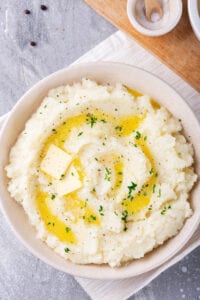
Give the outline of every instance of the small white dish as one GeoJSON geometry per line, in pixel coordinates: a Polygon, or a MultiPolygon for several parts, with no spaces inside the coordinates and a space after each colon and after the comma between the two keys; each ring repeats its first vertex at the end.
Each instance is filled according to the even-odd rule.
{"type": "MultiPolygon", "coordinates": [[[[146,19],[145,16],[144,0],[128,0],[127,5],[127,13],[129,20],[134,28],[143,35],[155,37],[157,36],[161,36],[171,31],[178,23],[182,15],[182,1],[180,0],[163,0],[163,18],[156,22],[151,22],[146,19]]],[[[190,0],[193,1],[195,0],[190,0]]]]}
{"type": "Polygon", "coordinates": [[[200,1],[198,0],[188,0],[188,12],[191,25],[196,36],[199,41],[200,41],[200,1]]]}

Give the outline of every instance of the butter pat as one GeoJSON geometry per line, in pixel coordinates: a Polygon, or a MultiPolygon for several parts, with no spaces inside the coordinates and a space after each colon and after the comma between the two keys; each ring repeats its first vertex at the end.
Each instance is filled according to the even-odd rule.
{"type": "Polygon", "coordinates": [[[64,179],[60,180],[57,180],[55,183],[55,188],[58,195],[61,196],[68,194],[82,187],[82,184],[80,180],[79,181],[79,176],[77,171],[72,165],[67,172],[67,173],[64,179]]]}
{"type": "Polygon", "coordinates": [[[68,167],[72,160],[72,157],[64,151],[58,147],[52,144],[49,148],[46,155],[42,161],[41,166],[41,170],[51,176],[57,179],[60,179],[63,174],[65,174],[66,171],[68,167]]]}

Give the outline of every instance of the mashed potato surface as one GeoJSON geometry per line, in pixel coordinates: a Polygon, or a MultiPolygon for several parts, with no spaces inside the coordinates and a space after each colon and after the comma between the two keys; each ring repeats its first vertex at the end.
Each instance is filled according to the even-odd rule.
{"type": "Polygon", "coordinates": [[[92,263],[101,264],[106,263],[113,267],[118,266],[124,262],[142,257],[151,250],[178,233],[185,221],[192,213],[188,200],[189,192],[197,178],[192,168],[193,160],[193,151],[192,147],[181,133],[182,128],[181,122],[172,116],[165,108],[160,106],[146,95],[142,95],[120,84],[115,86],[105,85],[99,85],[95,82],[84,78],[82,82],[64,86],[51,90],[38,109],[27,122],[24,130],[20,135],[10,154],[10,161],[6,169],[9,180],[8,189],[12,197],[22,205],[32,225],[36,227],[38,237],[44,241],[61,256],[76,263],[85,264],[92,263]]]}

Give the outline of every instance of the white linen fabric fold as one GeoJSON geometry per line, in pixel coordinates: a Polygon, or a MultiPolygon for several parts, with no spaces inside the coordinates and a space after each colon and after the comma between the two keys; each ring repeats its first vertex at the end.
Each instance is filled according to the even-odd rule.
{"type": "MultiPolygon", "coordinates": [[[[181,94],[186,101],[192,108],[199,120],[200,120],[200,94],[152,55],[123,33],[118,31],[84,55],[73,64],[91,61],[109,61],[120,62],[140,67],[158,76],[169,84],[180,94],[181,94]]],[[[176,263],[200,245],[200,225],[198,229],[194,234],[182,250],[171,259],[158,268],[144,274],[127,279],[117,280],[98,280],[76,277],[76,279],[91,298],[95,300],[111,300],[109,299],[121,300],[126,299],[141,289],[148,284],[161,273],[176,263]]],[[[9,114],[0,117],[0,128],[7,116],[9,114]]]]}

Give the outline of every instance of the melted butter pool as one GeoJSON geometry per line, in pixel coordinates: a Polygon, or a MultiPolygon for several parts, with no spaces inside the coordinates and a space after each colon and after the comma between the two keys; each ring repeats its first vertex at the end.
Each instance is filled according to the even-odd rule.
{"type": "Polygon", "coordinates": [[[144,208],[148,206],[150,202],[152,194],[153,193],[155,192],[155,187],[157,182],[157,178],[158,174],[157,175],[154,159],[148,146],[147,147],[146,138],[142,136],[138,139],[134,139],[135,146],[136,145],[141,149],[148,160],[150,161],[151,165],[151,169],[149,170],[150,178],[143,186],[141,190],[132,198],[134,199],[126,199],[122,201],[122,204],[125,210],[127,210],[127,211],[129,215],[133,215],[138,213],[144,208]]]}
{"type": "Polygon", "coordinates": [[[70,228],[55,215],[53,215],[49,207],[48,203],[48,199],[50,199],[50,196],[46,193],[42,192],[40,188],[37,188],[36,193],[36,204],[40,215],[48,232],[57,237],[60,241],[72,244],[76,244],[76,238],[74,234],[70,228]]]}

